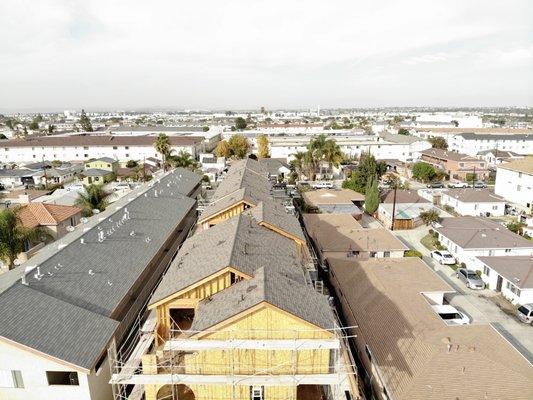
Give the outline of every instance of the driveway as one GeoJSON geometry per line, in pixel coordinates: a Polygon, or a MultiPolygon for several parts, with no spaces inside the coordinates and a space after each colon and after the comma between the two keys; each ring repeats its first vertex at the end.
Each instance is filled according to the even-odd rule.
{"type": "Polygon", "coordinates": [[[445,265],[441,265],[433,260],[430,256],[430,251],[420,243],[420,239],[428,233],[428,228],[424,226],[413,230],[406,230],[394,231],[394,234],[398,237],[408,246],[419,251],[423,254],[423,260],[456,291],[456,294],[448,297],[448,301],[471,317],[473,324],[485,323],[489,323],[533,364],[533,326],[520,323],[514,316],[510,316],[499,308],[490,298],[499,295],[491,290],[469,290],[455,275],[455,271],[451,268],[445,265]]]}

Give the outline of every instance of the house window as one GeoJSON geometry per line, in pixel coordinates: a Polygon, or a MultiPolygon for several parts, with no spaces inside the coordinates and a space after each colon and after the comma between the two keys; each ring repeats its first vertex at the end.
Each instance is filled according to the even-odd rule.
{"type": "Polygon", "coordinates": [[[359,255],[359,251],[348,251],[347,253],[347,257],[351,258],[356,257],[359,255]]]}
{"type": "Polygon", "coordinates": [[[385,251],[384,254],[384,258],[389,258],[390,256],[390,251],[385,251]]]}
{"type": "Polygon", "coordinates": [[[251,386],[250,389],[250,400],[264,400],[264,386],[251,386]]]}
{"type": "Polygon", "coordinates": [[[117,150],[119,148],[117,146],[113,146],[113,150],[117,150]]]}
{"type": "Polygon", "coordinates": [[[375,258],[377,253],[375,251],[371,251],[369,255],[370,258],[375,258]]]}
{"type": "Polygon", "coordinates": [[[505,249],[505,253],[510,253],[511,251],[511,249],[505,249]]]}
{"type": "Polygon", "coordinates": [[[128,158],[129,157],[129,153],[126,153],[125,156],[126,157],[128,158]]]}
{"type": "Polygon", "coordinates": [[[474,207],[475,210],[478,210],[479,206],[478,204],[475,204],[474,207]]]}
{"type": "Polygon", "coordinates": [[[522,172],[519,172],[518,175],[519,178],[523,177],[522,176],[522,172]]]}
{"type": "Polygon", "coordinates": [[[78,373],[73,371],[46,371],[47,380],[49,385],[70,385],[79,386],[78,373]]]}
{"type": "Polygon", "coordinates": [[[21,373],[21,371],[17,370],[0,370],[0,388],[24,388],[24,385],[21,373]]]}
{"type": "Polygon", "coordinates": [[[87,158],[88,158],[88,154],[84,154],[84,157],[87,158]]]}
{"type": "Polygon", "coordinates": [[[490,269],[486,266],[484,266],[483,269],[484,274],[488,277],[490,276],[490,269]]]}
{"type": "Polygon", "coordinates": [[[497,210],[498,208],[498,206],[494,205],[496,206],[492,206],[492,210],[497,210]]]}
{"type": "Polygon", "coordinates": [[[521,185],[517,185],[517,191],[521,191],[521,185]]]}
{"type": "Polygon", "coordinates": [[[125,149],[128,150],[129,150],[129,146],[125,146],[125,149]]]}
{"type": "Polygon", "coordinates": [[[88,150],[90,148],[88,146],[84,146],[83,148],[84,150],[88,150]]]}

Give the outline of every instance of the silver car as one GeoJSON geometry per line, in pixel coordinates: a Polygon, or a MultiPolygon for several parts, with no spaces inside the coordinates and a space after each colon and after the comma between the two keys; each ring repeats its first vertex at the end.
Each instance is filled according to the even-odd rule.
{"type": "Polygon", "coordinates": [[[484,289],[485,285],[481,278],[477,274],[475,271],[464,268],[457,269],[457,277],[466,284],[467,287],[471,289],[484,289]]]}
{"type": "Polygon", "coordinates": [[[517,316],[521,322],[533,324],[533,303],[531,304],[525,304],[518,307],[517,312],[517,316]]]}

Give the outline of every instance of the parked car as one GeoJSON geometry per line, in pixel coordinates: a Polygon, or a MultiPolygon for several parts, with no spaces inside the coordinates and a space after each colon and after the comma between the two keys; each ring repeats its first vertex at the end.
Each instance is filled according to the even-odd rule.
{"type": "Polygon", "coordinates": [[[334,187],[333,182],[329,181],[317,181],[319,182],[314,182],[311,184],[312,188],[317,189],[324,188],[331,189],[334,187]]]}
{"type": "Polygon", "coordinates": [[[475,183],[474,181],[473,187],[476,188],[487,188],[487,186],[484,182],[480,181],[476,181],[475,183]]]}
{"type": "Polygon", "coordinates": [[[485,289],[485,284],[475,271],[464,268],[461,268],[457,270],[456,276],[462,281],[466,284],[467,288],[474,289],[485,289]]]}
{"type": "Polygon", "coordinates": [[[114,191],[126,190],[130,190],[131,188],[130,184],[126,182],[120,182],[116,184],[115,184],[113,188],[114,191]]]}
{"type": "Polygon", "coordinates": [[[469,186],[468,183],[464,182],[456,181],[458,182],[452,182],[448,184],[448,187],[451,188],[467,188],[469,186]]]}
{"type": "Polygon", "coordinates": [[[456,262],[455,258],[447,251],[440,250],[436,250],[431,252],[431,257],[440,263],[440,264],[451,265],[455,264],[456,262]]]}
{"type": "Polygon", "coordinates": [[[516,314],[519,320],[524,323],[529,323],[533,324],[533,303],[529,303],[531,304],[525,304],[520,306],[517,310],[517,314],[516,314]]]}
{"type": "Polygon", "coordinates": [[[426,186],[429,188],[443,188],[445,187],[443,183],[439,181],[433,181],[435,182],[431,182],[426,186]]]}
{"type": "Polygon", "coordinates": [[[470,318],[466,315],[458,310],[452,305],[434,305],[432,307],[437,314],[444,320],[447,325],[466,325],[471,323],[470,318]]]}

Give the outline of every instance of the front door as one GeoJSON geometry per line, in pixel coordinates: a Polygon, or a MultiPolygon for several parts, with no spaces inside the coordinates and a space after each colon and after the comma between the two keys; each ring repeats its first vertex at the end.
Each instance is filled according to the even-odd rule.
{"type": "Polygon", "coordinates": [[[501,292],[503,280],[502,276],[498,275],[497,279],[496,290],[497,292],[501,292]]]}

